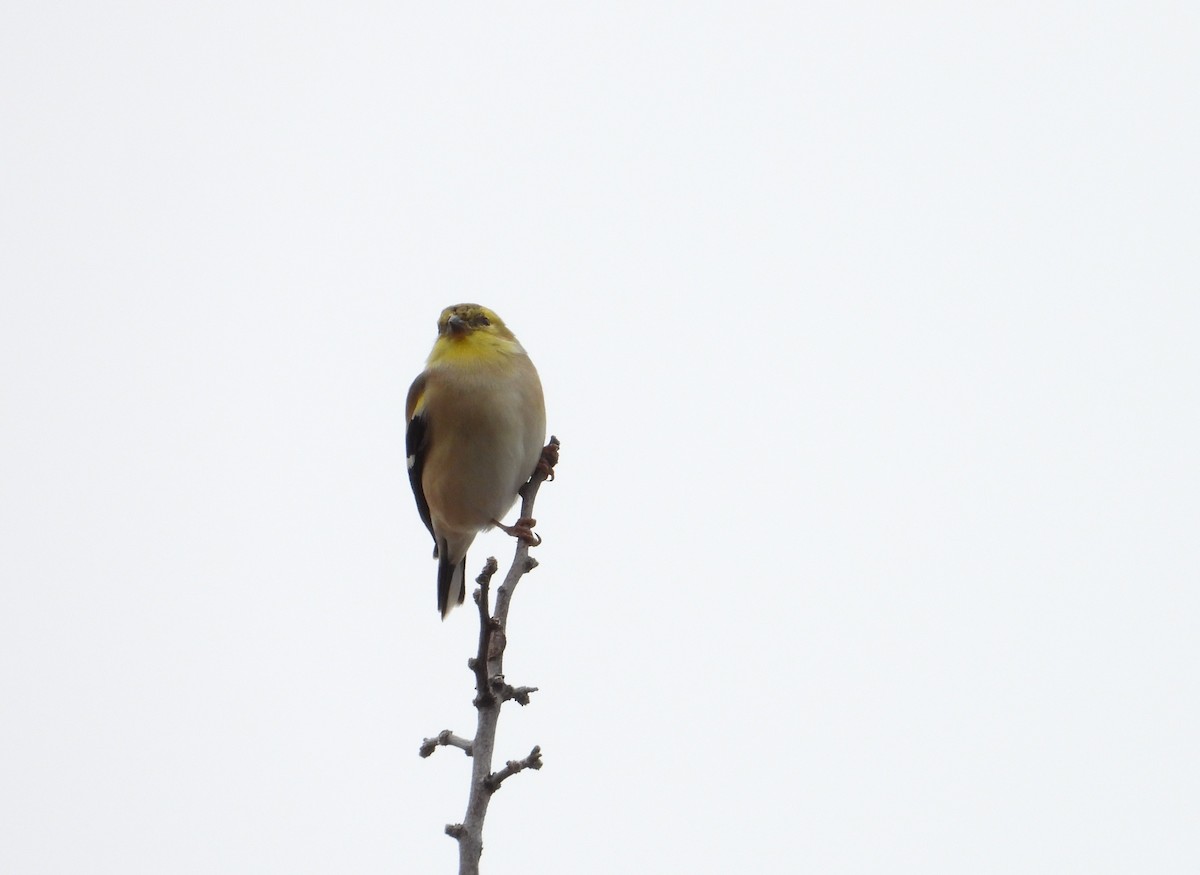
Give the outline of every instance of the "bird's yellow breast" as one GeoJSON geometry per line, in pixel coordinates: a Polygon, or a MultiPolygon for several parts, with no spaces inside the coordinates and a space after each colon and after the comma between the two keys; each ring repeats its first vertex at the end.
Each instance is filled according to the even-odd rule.
{"type": "Polygon", "coordinates": [[[489,333],[476,331],[463,336],[443,336],[438,338],[427,361],[428,367],[447,366],[501,366],[508,362],[512,356],[525,352],[519,343],[514,340],[489,333]]]}

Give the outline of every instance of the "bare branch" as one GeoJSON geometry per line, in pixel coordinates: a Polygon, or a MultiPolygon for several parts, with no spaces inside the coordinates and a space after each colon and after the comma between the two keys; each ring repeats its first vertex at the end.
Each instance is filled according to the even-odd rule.
{"type": "Polygon", "coordinates": [[[462,823],[446,825],[445,832],[459,842],[460,875],[478,875],[482,844],[483,823],[491,796],[507,778],[526,769],[541,769],[541,749],[536,745],[525,759],[508,761],[503,769],[493,774],[491,770],[498,719],[502,704],[511,700],[526,706],[537,687],[514,687],[506,682],[503,673],[503,657],[507,642],[506,631],[508,612],[516,585],[522,576],[537,567],[538,562],[529,555],[530,546],[541,542],[528,537],[533,522],[532,511],[538,490],[544,481],[553,478],[553,469],[558,460],[559,441],[552,436],[533,475],[520,491],[522,499],[519,523],[525,529],[518,535],[514,559],[497,593],[494,610],[489,603],[490,583],[499,566],[494,558],[489,558],[477,580],[479,587],[474,594],[479,616],[480,628],[477,652],[467,663],[475,676],[477,720],[476,734],[473,740],[460,739],[447,730],[434,739],[426,739],[421,748],[421,756],[428,756],[439,746],[458,746],[472,757],[472,775],[466,815],[462,823]]]}
{"type": "Polygon", "coordinates": [[[485,782],[486,788],[494,793],[507,778],[525,769],[539,770],[542,765],[540,747],[535,745],[529,755],[521,760],[509,760],[504,769],[489,776],[485,782]]]}
{"type": "Polygon", "coordinates": [[[455,735],[448,728],[432,738],[424,739],[419,751],[421,758],[427,758],[440,746],[452,746],[463,750],[467,756],[472,756],[472,742],[455,735]]]}
{"type": "Polygon", "coordinates": [[[516,700],[521,706],[529,705],[529,695],[538,691],[538,687],[532,687],[524,686],[515,688],[505,683],[499,693],[502,701],[516,700]]]}
{"type": "Polygon", "coordinates": [[[473,595],[480,617],[480,630],[477,656],[469,664],[476,676],[476,708],[490,703],[492,696],[488,682],[487,665],[489,657],[489,644],[494,625],[490,615],[489,600],[489,586],[492,577],[498,569],[498,563],[494,557],[489,557],[476,581],[480,585],[473,595]]]}

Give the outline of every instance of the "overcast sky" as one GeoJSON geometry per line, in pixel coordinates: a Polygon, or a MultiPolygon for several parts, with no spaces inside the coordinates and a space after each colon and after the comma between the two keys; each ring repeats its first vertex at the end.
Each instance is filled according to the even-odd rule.
{"type": "MultiPolygon", "coordinates": [[[[470,612],[437,618],[434,562],[404,474],[403,404],[446,304],[475,300],[500,312],[539,365],[563,462],[538,502],[541,565],[518,588],[509,631],[508,680],[541,688],[530,707],[503,713],[498,760],[543,746],[545,767],[506,782],[486,821],[485,873],[1193,873],[1200,869],[1200,537],[1200,258],[1200,18],[1193,3],[800,4],[8,3],[0,33],[0,870],[7,873],[454,873],[457,849],[442,827],[463,817],[470,761],[452,749],[419,759],[422,737],[473,730],[470,612]]],[[[490,553],[509,558],[511,539],[491,532],[469,554],[472,575],[490,553]]]]}

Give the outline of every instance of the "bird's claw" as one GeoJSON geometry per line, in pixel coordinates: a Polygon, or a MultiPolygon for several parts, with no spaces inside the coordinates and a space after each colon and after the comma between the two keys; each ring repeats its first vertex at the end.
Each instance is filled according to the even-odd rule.
{"type": "Polygon", "coordinates": [[[536,524],[536,519],[525,517],[518,519],[512,527],[494,520],[494,525],[509,535],[518,539],[530,546],[538,546],[542,541],[541,536],[531,530],[536,524]]]}
{"type": "Polygon", "coordinates": [[[543,449],[539,458],[535,471],[536,474],[540,474],[545,480],[551,481],[555,480],[554,469],[559,459],[559,450],[560,444],[556,437],[552,436],[550,441],[543,449]]]}

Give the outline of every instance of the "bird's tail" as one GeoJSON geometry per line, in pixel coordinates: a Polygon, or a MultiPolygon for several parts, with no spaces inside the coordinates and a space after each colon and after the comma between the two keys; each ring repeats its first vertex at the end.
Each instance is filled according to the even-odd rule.
{"type": "Polygon", "coordinates": [[[448,550],[439,550],[438,569],[438,608],[443,621],[452,608],[464,602],[465,596],[465,567],[466,559],[465,555],[456,563],[452,563],[447,557],[448,550]]]}

